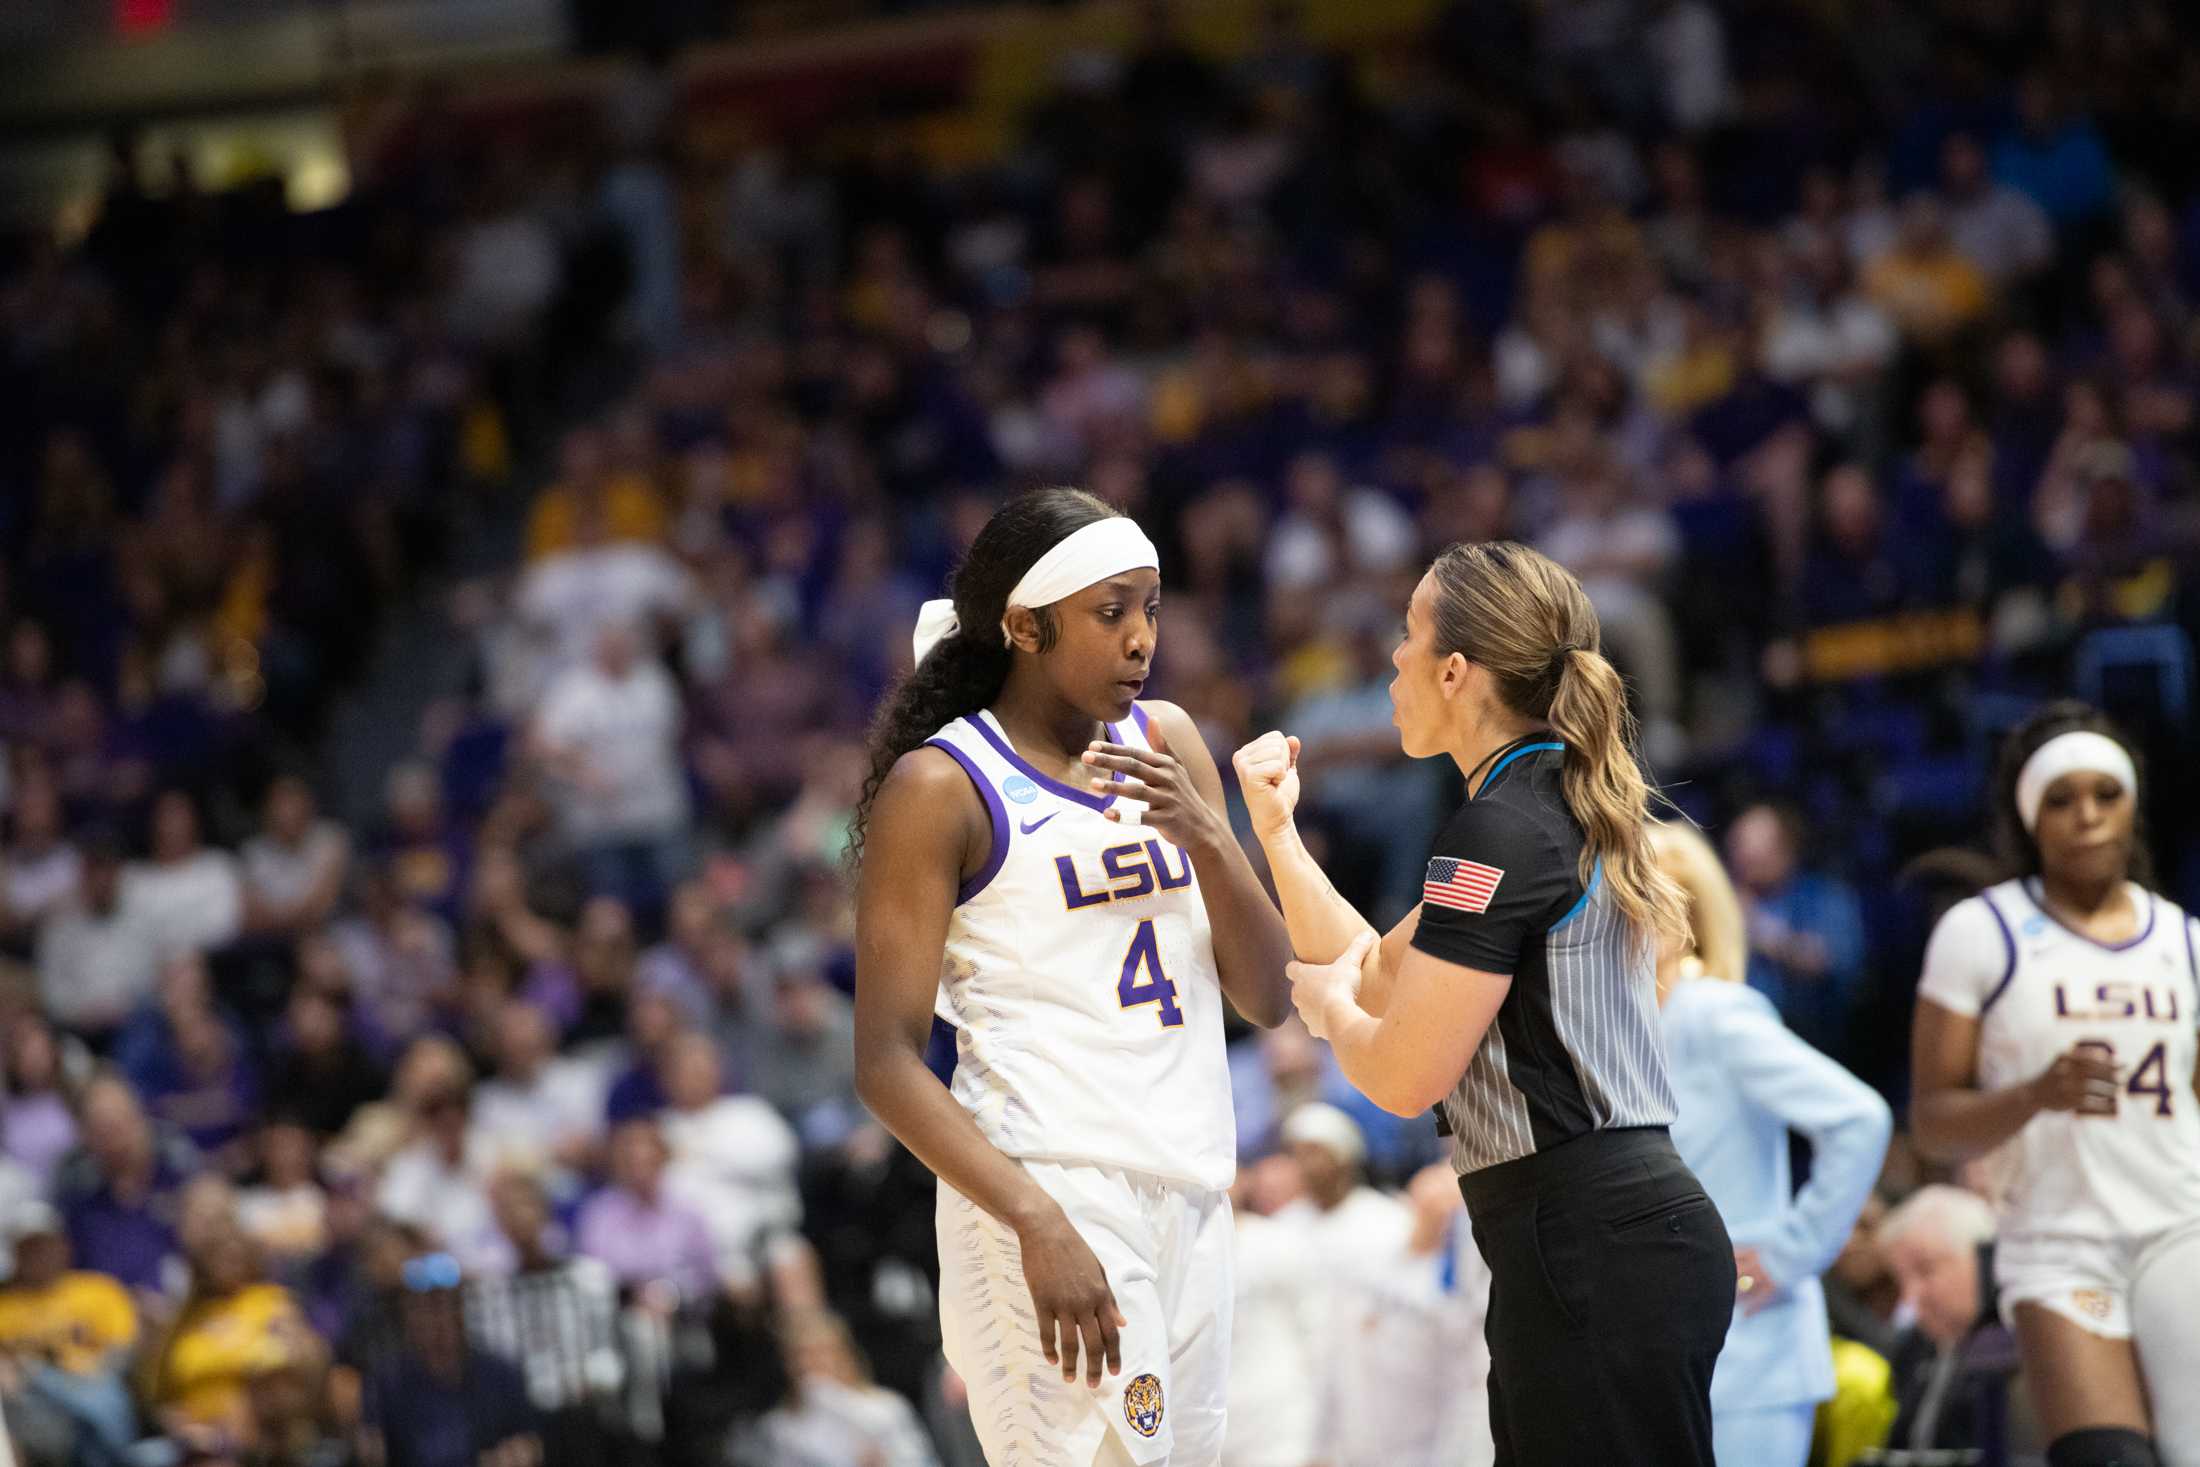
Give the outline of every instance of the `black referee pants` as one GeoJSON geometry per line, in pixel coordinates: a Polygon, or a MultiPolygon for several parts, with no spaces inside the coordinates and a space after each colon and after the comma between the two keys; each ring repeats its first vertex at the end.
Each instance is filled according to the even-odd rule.
{"type": "Polygon", "coordinates": [[[1735,1304],[1736,1274],[1731,1241],[1716,1209],[1674,1149],[1664,1127],[1595,1132],[1461,1178],[1475,1239],[1493,1277],[1486,1329],[1490,1355],[1489,1399],[1497,1467],[1714,1467],[1709,1389],[1735,1304]]]}

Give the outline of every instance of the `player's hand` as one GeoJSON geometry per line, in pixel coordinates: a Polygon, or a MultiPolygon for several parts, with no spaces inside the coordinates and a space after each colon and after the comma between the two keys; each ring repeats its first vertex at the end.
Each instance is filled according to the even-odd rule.
{"type": "Polygon", "coordinates": [[[2033,1099],[2040,1109],[2089,1115],[2115,1115],[2122,1074],[2113,1059],[2113,1051],[2100,1041],[2080,1041],[2054,1060],[2050,1067],[2031,1082],[2033,1099]]]}
{"type": "MultiPolygon", "coordinates": [[[[1188,770],[1169,751],[1159,721],[1149,722],[1147,736],[1153,747],[1143,748],[1095,740],[1081,758],[1092,773],[1087,785],[1095,793],[1139,801],[1146,807],[1139,822],[1186,850],[1215,833],[1219,818],[1196,789],[1188,770]]],[[[1123,819],[1120,809],[1112,807],[1102,814],[1112,822],[1123,819]]]]}
{"type": "Polygon", "coordinates": [[[1087,1388],[1099,1387],[1103,1360],[1110,1375],[1121,1374],[1120,1329],[1129,1323],[1115,1300],[1103,1268],[1089,1246],[1057,1208],[1043,1222],[1019,1232],[1022,1261],[1046,1360],[1061,1367],[1065,1383],[1077,1380],[1081,1355],[1087,1388]]]}
{"type": "Polygon", "coordinates": [[[1321,965],[1295,961],[1286,965],[1286,974],[1292,984],[1292,999],[1309,1032],[1318,1039],[1331,1039],[1331,1017],[1341,1005],[1356,1005],[1365,963],[1377,950],[1377,935],[1370,929],[1364,930],[1336,960],[1321,965]]]}
{"type": "Polygon", "coordinates": [[[1745,1316],[1756,1314],[1772,1302],[1779,1291],[1779,1283],[1771,1277],[1757,1249],[1751,1246],[1741,1246],[1733,1249],[1737,1274],[1737,1300],[1745,1316]]]}
{"type": "Polygon", "coordinates": [[[1256,836],[1265,841],[1290,826],[1301,787],[1297,765],[1301,746],[1300,739],[1270,730],[1245,745],[1233,754],[1233,763],[1256,836]]]}

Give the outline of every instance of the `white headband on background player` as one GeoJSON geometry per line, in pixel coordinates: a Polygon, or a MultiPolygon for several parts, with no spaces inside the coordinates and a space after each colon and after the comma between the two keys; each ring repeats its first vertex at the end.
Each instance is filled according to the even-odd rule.
{"type": "Polygon", "coordinates": [[[2056,736],[2039,747],[2024,763],[2016,781],[2016,806],[2028,834],[2036,829],[2040,807],[2049,788],[2061,777],[2076,772],[2098,773],[2117,779],[2125,790],[2136,794],[2136,771],[2128,751],[2114,740],[2096,731],[2078,730],[2056,736]]]}
{"type": "MultiPolygon", "coordinates": [[[[1158,568],[1158,554],[1148,536],[1128,517],[1113,516],[1082,526],[1043,553],[1010,592],[1004,609],[1044,607],[1094,584],[1132,569],[1158,568]]],[[[919,612],[912,640],[916,663],[920,664],[935,645],[960,630],[952,599],[925,601],[919,612]]],[[[1004,613],[1002,628],[1004,644],[1012,642],[1004,613]]]]}

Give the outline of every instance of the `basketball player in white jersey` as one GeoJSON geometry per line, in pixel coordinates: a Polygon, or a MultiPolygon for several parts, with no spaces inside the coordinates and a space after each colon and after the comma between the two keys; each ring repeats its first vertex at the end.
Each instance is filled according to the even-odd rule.
{"type": "Polygon", "coordinates": [[[880,711],[871,736],[872,773],[852,836],[859,863],[857,1041],[860,1094],[877,1118],[937,1174],[942,1330],[947,1358],[968,1385],[973,1423],[992,1467],[1214,1466],[1222,1448],[1230,1318],[1234,1128],[1223,1042],[1223,993],[1253,1022],[1273,1026],[1290,1012],[1285,928],[1227,825],[1217,767],[1187,715],[1169,704],[1138,702],[1158,638],[1159,578],[1155,549],[1136,525],[1081,491],[1050,488],[1013,500],[989,520],[954,579],[952,602],[929,603],[917,629],[917,666],[880,711]],[[952,1029],[956,1068],[946,1089],[925,1062],[936,1018],[952,1029]]]}
{"type": "Polygon", "coordinates": [[[2137,816],[2140,787],[2135,758],[2103,717],[2080,703],[2045,707],[2011,735],[1995,781],[2000,854],[2016,875],[1949,910],[1929,943],[1915,1017],[1913,1126],[1920,1149],[1947,1162],[1985,1156],[2002,1217],[1995,1266],[2003,1312],[2015,1333],[2053,1467],[2200,1467],[2200,1096],[2195,1090],[2196,1024],[2200,1024],[2200,939],[2184,910],[2149,889],[2151,868],[2137,816]]]}

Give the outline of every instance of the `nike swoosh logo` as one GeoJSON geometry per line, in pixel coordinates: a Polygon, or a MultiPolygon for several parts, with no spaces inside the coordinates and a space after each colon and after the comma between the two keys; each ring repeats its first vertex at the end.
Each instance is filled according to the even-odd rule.
{"type": "Polygon", "coordinates": [[[1056,811],[1033,821],[1019,823],[1019,829],[1022,834],[1029,835],[1056,817],[1060,812],[1056,811]]]}

